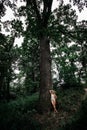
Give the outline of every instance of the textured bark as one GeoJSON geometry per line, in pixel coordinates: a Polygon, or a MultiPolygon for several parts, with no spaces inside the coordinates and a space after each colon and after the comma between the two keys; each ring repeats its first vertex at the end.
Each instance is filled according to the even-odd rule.
{"type": "Polygon", "coordinates": [[[36,22],[38,30],[37,31],[37,36],[40,41],[40,89],[39,104],[39,110],[44,113],[44,112],[48,112],[50,109],[50,96],[49,89],[53,88],[52,87],[51,72],[51,63],[50,50],[50,46],[48,36],[47,29],[48,31],[48,21],[51,14],[51,9],[53,0],[43,0],[43,9],[42,13],[39,9],[39,5],[38,7],[39,4],[37,0],[26,0],[27,2],[27,6],[31,5],[31,7],[34,11],[36,15],[36,22]]]}
{"type": "Polygon", "coordinates": [[[51,71],[51,63],[50,48],[49,39],[45,36],[43,36],[40,40],[40,89],[39,104],[39,108],[40,112],[46,112],[50,111],[50,104],[51,106],[50,101],[50,96],[49,91],[52,87],[51,71]]]}

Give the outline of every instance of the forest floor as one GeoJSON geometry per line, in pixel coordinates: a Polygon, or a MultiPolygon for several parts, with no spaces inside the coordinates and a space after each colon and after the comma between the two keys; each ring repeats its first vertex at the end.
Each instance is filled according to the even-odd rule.
{"type": "MultiPolygon", "coordinates": [[[[4,103],[2,101],[0,104],[0,130],[70,130],[74,130],[73,128],[71,129],[72,125],[74,126],[73,123],[78,121],[81,111],[80,112],[82,105],[83,101],[86,101],[84,100],[87,96],[87,92],[86,94],[83,88],[84,87],[78,87],[76,88],[72,87],[74,88],[64,89],[59,89],[55,92],[57,92],[57,107],[58,113],[54,113],[52,109],[49,113],[39,114],[39,113],[36,108],[37,108],[37,104],[39,95],[40,94],[36,93],[30,96],[23,96],[19,98],[16,100],[4,103]],[[65,129],[65,128],[67,125],[68,123],[70,127],[70,129],[65,129]]],[[[86,113],[87,107],[87,101],[84,109],[86,113]]],[[[87,123],[87,117],[85,117],[85,122],[86,125],[87,123]]],[[[81,123],[84,119],[84,118],[82,118],[81,123]]],[[[82,128],[84,126],[84,122],[83,121],[83,125],[82,128]]],[[[79,130],[81,130],[76,128],[75,130],[79,130]]],[[[84,130],[87,130],[87,126],[86,128],[84,130]]],[[[87,113],[83,115],[87,115],[87,113]]],[[[83,128],[81,129],[82,130],[83,130],[83,128]]],[[[83,112],[83,109],[82,110],[83,112]]]]}
{"type": "Polygon", "coordinates": [[[33,115],[33,118],[39,122],[41,126],[41,130],[59,130],[63,127],[68,123],[71,123],[74,119],[75,121],[75,116],[79,110],[81,106],[81,104],[84,98],[85,92],[81,89],[82,90],[78,89],[69,89],[71,90],[67,90],[59,91],[60,93],[58,97],[58,101],[59,105],[58,109],[58,113],[54,113],[53,111],[48,113],[46,113],[42,115],[37,113],[33,115]]]}

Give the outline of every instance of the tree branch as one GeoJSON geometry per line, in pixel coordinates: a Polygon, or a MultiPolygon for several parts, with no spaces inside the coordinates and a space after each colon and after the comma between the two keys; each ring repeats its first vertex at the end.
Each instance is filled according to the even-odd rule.
{"type": "Polygon", "coordinates": [[[43,14],[42,19],[43,17],[43,22],[44,26],[47,26],[48,20],[51,13],[51,9],[53,0],[43,0],[44,5],[43,14]]]}
{"type": "Polygon", "coordinates": [[[28,6],[32,6],[31,7],[35,12],[37,17],[37,21],[41,21],[41,17],[40,12],[38,8],[38,6],[36,0],[26,0],[28,6]]]}
{"type": "Polygon", "coordinates": [[[38,9],[38,7],[36,1],[37,0],[32,0],[34,7],[35,13],[36,11],[37,18],[40,22],[41,21],[41,17],[40,12],[38,9]]]}

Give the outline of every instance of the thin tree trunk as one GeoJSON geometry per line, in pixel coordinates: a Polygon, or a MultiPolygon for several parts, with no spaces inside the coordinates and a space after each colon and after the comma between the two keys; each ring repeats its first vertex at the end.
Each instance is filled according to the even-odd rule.
{"type": "Polygon", "coordinates": [[[0,80],[0,98],[2,98],[3,94],[2,96],[3,85],[3,81],[4,77],[3,79],[2,75],[1,73],[0,80]]]}
{"type": "Polygon", "coordinates": [[[7,70],[7,71],[6,84],[6,96],[7,102],[9,102],[10,96],[10,80],[11,82],[10,73],[10,69],[7,70]]]}
{"type": "Polygon", "coordinates": [[[49,91],[52,87],[51,71],[51,62],[50,47],[49,40],[47,36],[43,36],[40,40],[40,88],[39,103],[39,108],[40,112],[46,112],[50,111],[50,104],[51,106],[50,100],[50,96],[49,91]]]}

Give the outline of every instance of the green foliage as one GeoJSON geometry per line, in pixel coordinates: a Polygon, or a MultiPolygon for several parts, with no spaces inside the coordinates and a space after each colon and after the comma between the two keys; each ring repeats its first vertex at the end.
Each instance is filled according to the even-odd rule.
{"type": "Polygon", "coordinates": [[[62,130],[87,130],[87,99],[85,99],[82,103],[81,107],[79,111],[74,117],[70,123],[70,121],[64,126],[66,127],[62,127],[62,130]]]}
{"type": "MultiPolygon", "coordinates": [[[[63,80],[67,87],[67,83],[70,86],[75,86],[82,81],[80,80],[83,79],[86,81],[87,72],[86,69],[87,58],[86,45],[87,38],[86,35],[87,29],[85,28],[86,24],[86,21],[82,21],[81,23],[77,23],[77,16],[75,10],[72,9],[70,4],[66,5],[65,6],[63,2],[62,1],[58,8],[54,10],[49,18],[49,20],[47,28],[41,27],[42,23],[46,21],[47,20],[42,20],[39,22],[36,17],[37,16],[35,11],[33,7],[33,3],[27,1],[27,4],[19,8],[17,14],[15,17],[17,16],[17,19],[11,21],[7,21],[7,24],[5,26],[9,23],[11,23],[11,33],[14,29],[14,32],[16,36],[23,35],[24,39],[24,41],[21,47],[19,48],[15,47],[14,49],[13,46],[11,52],[4,51],[3,44],[8,50],[11,45],[7,44],[6,39],[2,34],[0,37],[0,43],[2,44],[0,47],[0,58],[4,59],[5,62],[7,57],[8,60],[9,56],[11,60],[13,60],[11,68],[12,70],[18,69],[20,70],[20,74],[16,74],[12,72],[12,74],[10,74],[10,78],[14,80],[12,80],[13,86],[14,87],[18,87],[17,89],[19,92],[19,88],[23,92],[27,94],[31,94],[37,91],[38,91],[40,79],[39,66],[39,58],[40,60],[39,49],[40,47],[38,38],[40,37],[41,33],[48,35],[51,40],[51,46],[56,48],[52,51],[52,59],[56,65],[59,74],[57,78],[56,79],[56,84],[57,84],[63,80]],[[25,16],[26,31],[24,31],[23,24],[21,20],[21,16],[25,16]],[[81,63],[83,66],[83,68],[79,69],[76,64],[77,62],[81,63]],[[71,44],[72,41],[76,42],[76,44],[69,47],[68,45],[72,45],[71,44]],[[13,82],[15,79],[19,82],[13,83],[13,82]],[[21,80],[22,78],[25,78],[22,83],[21,80]],[[20,19],[19,21],[18,19],[18,15],[20,19]],[[78,46],[81,45],[83,46],[78,46]],[[83,50],[81,49],[84,48],[83,50]]],[[[17,9],[17,8],[16,5],[10,2],[10,8],[12,5],[12,9],[17,9]]],[[[41,19],[43,18],[43,11],[40,11],[41,17],[42,15],[41,19]]],[[[39,1],[38,4],[38,10],[39,8],[41,3],[39,1]]],[[[9,5],[9,2],[6,3],[9,5]]],[[[4,63],[2,66],[6,63],[4,62],[4,63]]],[[[17,10],[14,12],[16,13],[17,10]]]]}
{"type": "Polygon", "coordinates": [[[65,44],[61,43],[61,45],[56,47],[54,51],[53,49],[52,56],[53,54],[53,60],[55,63],[57,67],[59,74],[59,82],[61,82],[63,80],[66,85],[67,83],[69,87],[72,86],[74,86],[74,84],[80,84],[78,78],[79,80],[78,75],[78,68],[76,64],[77,60],[78,62],[79,56],[77,55],[77,51],[79,51],[79,48],[75,45],[70,46],[72,47],[68,47],[68,44],[65,44]],[[76,75],[75,73],[77,73],[77,77],[76,75]],[[56,58],[55,56],[56,54],[56,58]]]}
{"type": "Polygon", "coordinates": [[[11,78],[12,68],[11,66],[13,59],[12,49],[14,41],[14,36],[5,36],[5,35],[0,33],[0,82],[1,80],[0,87],[0,92],[1,96],[0,94],[1,97],[0,98],[6,98],[6,100],[9,96],[9,90],[11,78]]]}
{"type": "MultiPolygon", "coordinates": [[[[80,107],[82,98],[84,94],[84,92],[82,88],[69,88],[71,89],[63,90],[65,89],[59,90],[61,89],[57,90],[58,102],[58,114],[56,114],[52,112],[48,114],[46,113],[42,115],[39,115],[37,110],[37,106],[39,94],[37,93],[36,93],[31,96],[25,96],[20,98],[15,101],[12,101],[8,103],[0,103],[0,129],[7,130],[7,129],[12,130],[18,130],[16,129],[23,130],[46,130],[50,129],[57,130],[73,130],[74,127],[79,128],[77,127],[79,124],[79,126],[83,125],[81,123],[84,122],[83,118],[86,119],[87,119],[86,113],[87,111],[87,101],[84,101],[82,106],[81,111],[79,111],[79,116],[77,112],[78,111],[80,107]],[[80,117],[80,114],[82,118],[80,123],[80,125],[79,121],[77,126],[76,123],[80,117]],[[54,125],[52,124],[53,122],[54,124],[54,125]]],[[[74,130],[78,130],[80,129],[76,129],[74,130]]],[[[83,130],[82,128],[81,130],[83,130]]]]}
{"type": "Polygon", "coordinates": [[[7,130],[7,129],[12,130],[18,130],[16,129],[22,130],[20,129],[25,130],[30,130],[34,129],[35,130],[39,130],[40,128],[40,124],[32,118],[34,116],[32,115],[36,113],[36,107],[38,99],[38,93],[37,93],[35,94],[30,97],[24,97],[23,99],[23,97],[15,101],[12,101],[8,103],[2,104],[4,103],[0,103],[0,129],[7,130]]]}
{"type": "Polygon", "coordinates": [[[15,35],[17,36],[20,36],[23,32],[23,25],[22,21],[17,20],[13,20],[12,22],[11,20],[12,29],[16,30],[15,31],[15,35]]]}
{"type": "Polygon", "coordinates": [[[26,33],[25,39],[24,37],[24,42],[23,42],[21,50],[21,54],[19,66],[20,70],[21,70],[23,71],[25,75],[24,86],[26,94],[31,94],[37,91],[39,87],[39,78],[40,80],[39,73],[39,46],[37,41],[38,40],[33,38],[31,39],[26,33]]]}
{"type": "Polygon", "coordinates": [[[58,90],[57,95],[58,93],[58,103],[61,105],[59,105],[61,110],[61,108],[65,110],[63,111],[72,112],[73,112],[77,110],[80,104],[79,104],[82,98],[82,96],[84,92],[82,89],[82,87],[76,87],[78,88],[72,87],[73,88],[65,89],[58,90]]]}

